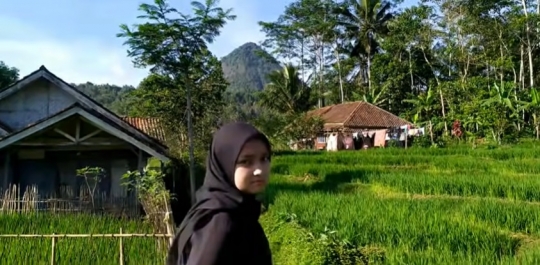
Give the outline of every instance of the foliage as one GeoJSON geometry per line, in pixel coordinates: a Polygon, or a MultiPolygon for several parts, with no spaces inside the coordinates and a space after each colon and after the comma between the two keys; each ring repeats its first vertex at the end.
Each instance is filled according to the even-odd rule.
{"type": "Polygon", "coordinates": [[[0,90],[5,88],[19,80],[19,70],[16,68],[7,66],[3,61],[0,61],[0,90]]]}
{"type": "Polygon", "coordinates": [[[371,102],[396,114],[414,116],[417,123],[424,126],[431,122],[433,143],[441,134],[450,134],[450,123],[458,118],[464,122],[465,135],[471,138],[490,137],[500,144],[514,135],[540,134],[534,100],[535,83],[539,81],[537,72],[540,67],[536,58],[538,34],[531,34],[538,30],[537,2],[486,2],[479,6],[470,1],[453,2],[429,0],[401,9],[395,6],[402,1],[378,1],[349,0],[336,2],[323,0],[297,0],[286,6],[284,12],[275,22],[258,22],[266,36],[263,46],[277,56],[291,62],[297,62],[301,73],[313,74],[306,81],[314,90],[313,96],[319,98],[319,106],[336,102],[340,93],[345,100],[362,100],[371,102]]]}
{"type": "Polygon", "coordinates": [[[285,114],[300,113],[309,110],[311,106],[310,98],[311,90],[299,77],[298,69],[289,63],[280,70],[272,71],[268,76],[269,82],[266,86],[264,91],[259,94],[259,104],[264,107],[285,114]]]}
{"type": "Polygon", "coordinates": [[[133,92],[135,88],[132,86],[126,86],[128,85],[121,86],[106,84],[96,84],[89,82],[79,84],[73,84],[75,87],[88,96],[119,115],[126,115],[130,113],[132,108],[137,105],[132,103],[132,99],[130,96],[133,92]]]}
{"type": "Polygon", "coordinates": [[[76,170],[76,175],[84,179],[84,180],[89,192],[89,194],[91,197],[92,205],[95,205],[94,197],[97,188],[100,183],[105,176],[105,171],[103,168],[99,167],[87,167],[89,166],[82,168],[76,170]]]}
{"type": "Polygon", "coordinates": [[[306,114],[300,114],[302,115],[293,116],[287,119],[288,123],[284,128],[281,134],[284,139],[293,140],[297,141],[303,138],[312,138],[316,137],[318,133],[322,131],[324,123],[320,118],[311,116],[306,114]]]}
{"type": "MultiPolygon", "coordinates": [[[[171,195],[165,185],[164,178],[165,174],[160,171],[153,169],[149,163],[142,171],[129,171],[124,174],[122,178],[124,181],[122,184],[127,187],[129,191],[136,192],[146,214],[146,219],[153,225],[154,233],[169,234],[174,234],[174,232],[171,205],[171,200],[174,195],[171,195]]],[[[166,250],[170,244],[167,238],[160,240],[160,246],[166,250]]]]}
{"type": "Polygon", "coordinates": [[[163,180],[164,174],[158,170],[152,169],[149,165],[143,169],[142,173],[139,171],[129,171],[125,173],[122,177],[123,182],[122,185],[126,186],[129,190],[136,191],[138,194],[140,199],[153,199],[160,200],[164,199],[168,200],[170,196],[166,188],[163,180]]]}
{"type": "Polygon", "coordinates": [[[142,4],[138,7],[142,14],[139,18],[144,22],[135,25],[131,28],[126,25],[121,25],[121,32],[117,36],[126,40],[124,44],[129,47],[127,55],[133,59],[134,65],[140,67],[150,67],[152,74],[143,84],[137,96],[143,100],[134,103],[149,107],[148,111],[143,108],[142,113],[156,115],[167,130],[168,138],[173,139],[171,143],[175,148],[173,154],[178,158],[182,158],[186,150],[187,121],[184,117],[187,110],[191,108],[194,128],[194,139],[198,140],[199,146],[204,146],[209,140],[212,128],[218,125],[219,119],[218,114],[223,106],[222,95],[228,83],[224,80],[220,61],[208,50],[208,46],[219,34],[221,29],[227,21],[235,19],[231,9],[225,10],[218,6],[218,0],[207,0],[204,4],[199,2],[192,2],[193,15],[184,14],[172,7],[164,0],[154,0],[154,4],[142,4]],[[189,96],[193,106],[183,105],[189,96]],[[157,102],[160,107],[154,107],[157,102]]]}

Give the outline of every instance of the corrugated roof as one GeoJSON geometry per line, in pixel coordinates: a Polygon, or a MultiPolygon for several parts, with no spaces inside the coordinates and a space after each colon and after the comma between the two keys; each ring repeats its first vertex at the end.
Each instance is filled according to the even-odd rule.
{"type": "Polygon", "coordinates": [[[323,107],[309,112],[310,115],[317,116],[325,121],[325,129],[335,129],[343,127],[354,128],[388,128],[402,126],[411,123],[385,110],[367,102],[357,101],[323,107]]]}
{"type": "Polygon", "coordinates": [[[127,117],[125,116],[120,118],[132,126],[143,132],[149,136],[161,142],[161,143],[165,143],[165,131],[159,122],[159,118],[143,117],[127,117]]]}

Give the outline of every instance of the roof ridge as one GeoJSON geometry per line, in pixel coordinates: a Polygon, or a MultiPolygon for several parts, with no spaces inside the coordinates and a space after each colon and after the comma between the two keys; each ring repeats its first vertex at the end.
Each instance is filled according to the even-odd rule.
{"type": "Polygon", "coordinates": [[[81,105],[92,109],[96,109],[97,112],[106,117],[114,123],[130,133],[138,133],[149,142],[158,144],[162,148],[166,149],[167,147],[144,133],[143,131],[125,121],[115,113],[81,91],[78,88],[59,77],[52,72],[43,65],[36,70],[20,79],[16,82],[5,88],[0,90],[0,93],[9,93],[9,95],[15,93],[19,90],[22,89],[21,84],[34,76],[37,78],[44,78],[56,85],[63,87],[70,91],[66,91],[76,98],[77,98],[77,103],[81,105]]]}
{"type": "MultiPolygon", "coordinates": [[[[116,118],[125,126],[129,127],[148,137],[150,141],[154,141],[156,140],[152,137],[148,135],[140,129],[125,121],[120,116],[104,106],[104,105],[93,99],[81,91],[75,86],[67,82],[53,73],[49,70],[43,66],[43,68],[39,67],[41,68],[37,71],[43,71],[55,78],[69,87],[76,93],[90,101],[93,105],[94,104],[103,110],[107,114],[111,116],[112,118],[116,118]]],[[[114,120],[112,119],[111,120],[114,122],[114,120]]],[[[158,144],[162,144],[160,143],[158,142],[158,144]]]]}
{"type": "Polygon", "coordinates": [[[362,101],[358,101],[356,102],[348,102],[350,103],[357,104],[357,105],[354,109],[349,115],[343,122],[343,126],[351,119],[352,119],[353,116],[359,108],[362,103],[362,101]]]}
{"type": "Polygon", "coordinates": [[[382,108],[370,103],[366,102],[364,102],[386,113],[392,116],[394,116],[405,122],[409,124],[413,124],[408,121],[404,119],[399,116],[392,113],[382,108]]]}

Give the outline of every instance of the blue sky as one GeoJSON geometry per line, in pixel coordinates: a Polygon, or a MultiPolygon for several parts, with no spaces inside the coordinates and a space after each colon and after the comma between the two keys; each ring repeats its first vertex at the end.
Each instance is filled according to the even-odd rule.
{"type": "MultiPolygon", "coordinates": [[[[119,25],[123,23],[130,24],[137,23],[137,6],[143,1],[123,0],[108,1],[104,0],[83,1],[65,0],[20,0],[16,1],[0,1],[0,60],[11,66],[19,68],[22,77],[43,65],[60,77],[69,82],[78,83],[86,82],[137,85],[147,74],[146,70],[134,68],[130,60],[126,55],[126,47],[122,45],[124,41],[115,36],[119,31],[119,25]]],[[[220,6],[233,9],[238,18],[224,27],[221,34],[211,47],[212,52],[219,57],[226,55],[235,48],[247,42],[260,42],[265,38],[256,22],[260,21],[275,21],[291,0],[256,1],[252,0],[221,0],[220,6]]],[[[172,5],[182,11],[189,11],[191,1],[181,0],[168,0],[172,5]]],[[[406,0],[406,6],[417,1],[406,0]]]]}

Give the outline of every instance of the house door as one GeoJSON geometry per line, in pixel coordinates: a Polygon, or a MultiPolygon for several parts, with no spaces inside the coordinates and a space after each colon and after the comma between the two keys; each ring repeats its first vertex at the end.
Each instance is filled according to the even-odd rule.
{"type": "Polygon", "coordinates": [[[20,189],[23,194],[26,188],[32,185],[37,185],[39,195],[44,196],[51,195],[55,192],[56,188],[57,180],[57,169],[55,163],[50,163],[46,160],[42,159],[35,160],[33,159],[31,160],[23,159],[17,161],[17,173],[19,177],[20,189]]]}

